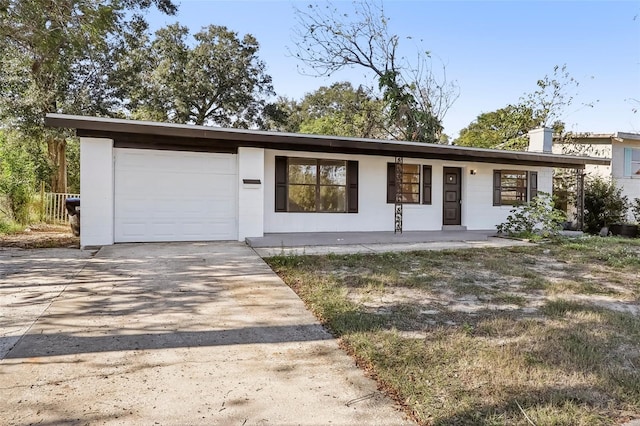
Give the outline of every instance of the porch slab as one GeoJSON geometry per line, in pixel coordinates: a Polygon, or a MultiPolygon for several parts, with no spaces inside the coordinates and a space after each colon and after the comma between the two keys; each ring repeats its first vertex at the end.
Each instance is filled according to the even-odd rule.
{"type": "Polygon", "coordinates": [[[266,234],[262,237],[246,238],[247,244],[253,248],[276,247],[321,246],[332,246],[368,244],[405,244],[466,241],[487,241],[489,237],[495,237],[497,234],[495,230],[475,230],[473,231],[408,231],[401,233],[395,233],[391,231],[367,232],[328,232],[306,233],[272,233],[266,234]]]}
{"type": "Polygon", "coordinates": [[[495,231],[414,231],[396,235],[392,232],[358,232],[334,233],[267,234],[260,238],[248,238],[247,242],[262,258],[280,255],[314,255],[337,254],[372,253],[431,250],[438,250],[487,247],[503,247],[533,244],[525,241],[496,237],[495,231]]]}

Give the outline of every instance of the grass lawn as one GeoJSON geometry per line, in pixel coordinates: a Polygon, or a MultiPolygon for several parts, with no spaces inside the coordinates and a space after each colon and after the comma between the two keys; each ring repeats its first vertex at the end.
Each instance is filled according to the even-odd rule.
{"type": "Polygon", "coordinates": [[[272,268],[295,290],[313,312],[339,338],[344,348],[421,424],[446,425],[532,425],[594,425],[619,424],[640,416],[640,240],[605,238],[586,238],[578,240],[563,240],[526,247],[411,252],[370,255],[283,256],[266,259],[272,268]]]}

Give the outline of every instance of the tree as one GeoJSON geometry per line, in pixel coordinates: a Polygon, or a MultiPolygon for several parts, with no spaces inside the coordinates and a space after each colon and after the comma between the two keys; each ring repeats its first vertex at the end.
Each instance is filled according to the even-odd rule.
{"type": "Polygon", "coordinates": [[[387,135],[395,138],[413,141],[437,142],[442,131],[442,119],[458,95],[457,87],[447,81],[444,66],[440,82],[431,65],[429,52],[418,51],[410,60],[400,53],[400,36],[388,32],[389,19],[384,13],[382,3],[375,0],[364,0],[355,2],[352,14],[341,11],[331,3],[309,5],[307,10],[296,9],[298,24],[294,31],[295,54],[311,71],[313,75],[327,76],[347,67],[361,67],[374,75],[385,104],[385,122],[387,135]]]}
{"type": "Polygon", "coordinates": [[[552,76],[546,75],[536,82],[537,89],[533,92],[524,94],[516,104],[506,106],[495,111],[481,114],[471,123],[460,131],[459,137],[453,143],[457,145],[487,148],[518,150],[526,150],[528,143],[528,131],[540,126],[552,126],[556,135],[564,132],[565,124],[561,119],[564,115],[567,108],[572,105],[576,90],[579,84],[568,72],[565,66],[555,66],[552,76]]]}
{"type": "Polygon", "coordinates": [[[301,101],[297,101],[284,98],[279,99],[276,105],[279,114],[272,118],[270,128],[290,132],[368,138],[385,137],[383,122],[383,102],[374,98],[362,85],[356,89],[348,82],[339,82],[328,86],[323,86],[311,93],[307,93],[301,101]]]}
{"type": "Polygon", "coordinates": [[[206,124],[240,127],[260,126],[267,98],[273,94],[271,78],[265,71],[265,64],[256,56],[260,45],[250,33],[240,39],[237,34],[223,26],[210,25],[194,35],[196,46],[190,47],[188,28],[175,24],[156,31],[153,41],[141,28],[138,36],[129,39],[130,47],[118,63],[118,70],[114,77],[125,91],[120,97],[126,100],[124,107],[128,114],[138,118],[179,123],[206,124]]]}
{"type": "MultiPolygon", "coordinates": [[[[25,140],[45,145],[51,176],[51,190],[62,192],[66,191],[66,138],[71,135],[62,131],[44,128],[44,117],[47,112],[83,113],[104,110],[100,103],[109,99],[100,92],[105,89],[103,75],[96,69],[100,56],[107,56],[112,43],[134,23],[142,20],[140,12],[154,5],[164,12],[174,14],[177,7],[169,0],[0,0],[0,60],[3,65],[0,70],[0,119],[3,125],[20,130],[25,140]]],[[[32,152],[41,152],[37,148],[28,150],[32,152]]]]}
{"type": "Polygon", "coordinates": [[[495,148],[519,150],[526,149],[528,142],[527,134],[530,129],[536,127],[532,110],[522,105],[508,105],[508,106],[489,113],[482,113],[470,124],[461,130],[459,136],[454,142],[455,145],[476,147],[481,148],[495,148]]]}

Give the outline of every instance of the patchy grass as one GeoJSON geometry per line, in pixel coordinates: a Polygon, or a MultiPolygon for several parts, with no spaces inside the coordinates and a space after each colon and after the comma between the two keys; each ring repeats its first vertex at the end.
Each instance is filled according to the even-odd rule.
{"type": "Polygon", "coordinates": [[[640,240],[587,238],[575,241],[560,240],[533,247],[399,253],[286,257],[273,257],[267,261],[341,341],[344,348],[392,394],[419,423],[433,425],[467,424],[492,425],[504,424],[525,425],[610,425],[640,417],[640,279],[640,240]]]}

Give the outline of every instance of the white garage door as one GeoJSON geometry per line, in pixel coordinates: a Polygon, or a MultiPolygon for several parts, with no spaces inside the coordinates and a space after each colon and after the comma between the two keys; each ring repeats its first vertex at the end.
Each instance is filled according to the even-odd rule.
{"type": "Polygon", "coordinates": [[[115,242],[190,241],[237,240],[237,169],[236,155],[188,152],[145,150],[117,148],[115,152],[115,242]]]}

